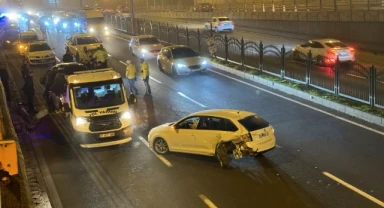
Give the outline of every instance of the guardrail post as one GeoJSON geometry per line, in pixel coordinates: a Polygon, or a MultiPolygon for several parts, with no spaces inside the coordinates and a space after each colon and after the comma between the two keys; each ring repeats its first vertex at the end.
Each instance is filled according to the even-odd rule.
{"type": "MultiPolygon", "coordinates": [[[[122,23],[122,18],[120,16],[120,30],[123,30],[122,23]]],[[[125,20],[125,17],[124,18],[125,20]]]]}
{"type": "Polygon", "coordinates": [[[136,21],[137,21],[138,35],[142,34],[141,33],[141,28],[139,18],[137,18],[136,21]]]}
{"type": "Polygon", "coordinates": [[[161,27],[159,26],[161,26],[160,22],[157,23],[158,25],[157,29],[158,27],[159,38],[161,41],[161,27]]]}
{"type": "Polygon", "coordinates": [[[337,58],[335,67],[335,71],[334,86],[335,95],[337,95],[338,97],[339,93],[339,79],[340,67],[340,63],[338,55],[337,58]]]}
{"type": "Polygon", "coordinates": [[[189,31],[187,26],[186,28],[186,32],[187,44],[188,48],[190,46],[189,35],[189,31]]]}
{"type": "Polygon", "coordinates": [[[225,60],[227,63],[228,59],[228,53],[229,55],[228,50],[228,45],[229,47],[228,42],[228,38],[226,34],[225,33],[224,41],[225,39],[224,43],[225,41],[225,60]]]}
{"type": "Polygon", "coordinates": [[[150,21],[151,33],[152,36],[153,34],[153,32],[152,21],[150,21]]]}
{"type": "Polygon", "coordinates": [[[201,53],[201,40],[200,35],[201,37],[200,32],[200,31],[198,28],[197,32],[197,36],[198,46],[198,52],[201,53]]]}
{"type": "Polygon", "coordinates": [[[241,41],[241,62],[243,67],[244,67],[245,57],[245,51],[244,40],[242,36],[241,41]]]}
{"type": "Polygon", "coordinates": [[[285,49],[284,44],[281,49],[281,78],[284,79],[285,75],[285,49]]]}
{"type": "Polygon", "coordinates": [[[370,68],[369,77],[369,83],[370,81],[369,89],[369,98],[370,106],[373,107],[375,106],[375,102],[376,88],[376,69],[373,64],[370,68]]]}
{"type": "Polygon", "coordinates": [[[177,42],[178,46],[180,44],[179,39],[179,32],[178,25],[176,25],[176,32],[177,42]]]}
{"type": "Polygon", "coordinates": [[[260,41],[259,46],[259,54],[260,58],[259,63],[259,69],[261,73],[263,70],[263,62],[264,50],[262,41],[260,41]]]}
{"type": "Polygon", "coordinates": [[[169,31],[169,25],[167,22],[167,39],[169,44],[170,44],[170,40],[169,31]]]}
{"type": "Polygon", "coordinates": [[[310,50],[307,55],[306,73],[306,85],[308,86],[310,84],[311,74],[310,74],[312,67],[312,53],[310,50]]]}
{"type": "Polygon", "coordinates": [[[337,0],[334,0],[334,11],[337,11],[337,0]]]}

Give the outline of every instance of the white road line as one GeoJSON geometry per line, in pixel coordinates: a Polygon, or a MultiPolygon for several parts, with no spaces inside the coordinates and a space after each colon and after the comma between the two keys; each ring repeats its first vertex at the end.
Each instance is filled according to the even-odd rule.
{"type": "Polygon", "coordinates": [[[346,187],[362,196],[375,203],[382,207],[384,207],[384,202],[383,202],[376,198],[355,187],[353,185],[349,184],[341,179],[329,173],[324,171],[323,174],[333,180],[341,184],[346,187]]]}
{"type": "Polygon", "coordinates": [[[210,69],[207,69],[212,72],[228,78],[241,83],[257,89],[276,96],[295,103],[297,104],[308,108],[319,112],[335,118],[354,125],[357,126],[384,136],[384,132],[377,130],[372,128],[344,118],[337,116],[325,111],[309,105],[303,103],[295,100],[273,92],[256,86],[254,85],[238,79],[215,71],[210,69]]]}
{"type": "Polygon", "coordinates": [[[179,95],[185,98],[198,105],[201,107],[206,108],[206,106],[198,102],[187,96],[180,92],[177,92],[179,95]]]}
{"type": "Polygon", "coordinates": [[[128,39],[127,39],[114,35],[110,35],[112,36],[119,39],[127,41],[131,41],[128,39]]]}
{"type": "MultiPolygon", "coordinates": [[[[350,73],[346,75],[350,76],[362,79],[366,80],[370,80],[366,78],[365,77],[352,74],[351,75],[350,73]]],[[[383,81],[379,81],[377,82],[384,83],[383,81]]]]}
{"type": "Polygon", "coordinates": [[[149,78],[158,83],[160,84],[163,83],[158,80],[150,76],[149,78]]]}
{"type": "Polygon", "coordinates": [[[57,62],[61,62],[61,60],[57,57],[55,57],[55,58],[57,62]]]}
{"type": "Polygon", "coordinates": [[[210,200],[204,195],[202,194],[200,194],[199,197],[209,208],[217,208],[217,206],[210,200]]]}
{"type": "Polygon", "coordinates": [[[276,144],[277,149],[278,148],[282,148],[282,146],[276,144]]]}
{"type": "Polygon", "coordinates": [[[112,57],[112,55],[108,54],[109,57],[112,57]]]}
{"type": "Polygon", "coordinates": [[[124,62],[122,61],[121,61],[119,61],[120,63],[126,66],[128,65],[124,62]]]}
{"type": "Polygon", "coordinates": [[[154,153],[166,166],[171,167],[172,167],[172,164],[163,156],[156,153],[153,149],[149,147],[149,143],[141,136],[139,136],[139,139],[154,153]]]}

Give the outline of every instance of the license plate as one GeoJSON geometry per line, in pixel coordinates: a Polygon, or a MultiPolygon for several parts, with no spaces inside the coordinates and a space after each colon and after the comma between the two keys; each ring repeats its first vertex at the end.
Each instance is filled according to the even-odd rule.
{"type": "Polygon", "coordinates": [[[266,132],[262,132],[264,133],[259,134],[259,139],[264,138],[262,137],[268,136],[268,133],[266,132]]]}
{"type": "Polygon", "coordinates": [[[104,134],[100,134],[100,138],[106,138],[115,136],[115,133],[108,133],[104,134]]]}

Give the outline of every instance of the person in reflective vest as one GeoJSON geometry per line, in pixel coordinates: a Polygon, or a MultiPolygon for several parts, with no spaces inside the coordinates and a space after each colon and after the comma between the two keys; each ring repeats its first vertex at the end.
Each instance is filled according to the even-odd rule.
{"type": "Polygon", "coordinates": [[[127,60],[126,63],[127,63],[126,72],[126,76],[128,80],[130,91],[133,94],[138,95],[138,90],[135,86],[136,78],[136,68],[134,64],[132,64],[130,60],[127,60]]]}
{"type": "Polygon", "coordinates": [[[107,68],[107,66],[105,66],[106,61],[105,57],[105,53],[104,52],[101,48],[102,47],[98,47],[97,51],[94,53],[93,57],[98,65],[100,62],[101,64],[100,68],[107,68]]]}
{"type": "Polygon", "coordinates": [[[143,56],[141,59],[140,57],[141,66],[141,70],[142,76],[146,89],[146,95],[151,95],[151,89],[149,83],[149,68],[148,63],[144,60],[143,56]]]}

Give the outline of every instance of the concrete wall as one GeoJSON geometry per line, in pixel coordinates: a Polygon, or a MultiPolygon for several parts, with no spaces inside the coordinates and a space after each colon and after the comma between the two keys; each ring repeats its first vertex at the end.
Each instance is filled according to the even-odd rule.
{"type": "Polygon", "coordinates": [[[226,14],[215,12],[211,13],[205,12],[162,12],[154,14],[148,13],[142,15],[155,15],[163,17],[205,21],[209,19],[213,16],[227,16],[234,20],[237,27],[243,30],[258,32],[286,37],[304,39],[309,39],[314,37],[321,38],[333,38],[340,39],[346,42],[355,43],[358,47],[380,52],[384,52],[384,11],[366,11],[364,12],[311,12],[262,12],[258,13],[250,12],[227,12],[226,14]]]}

